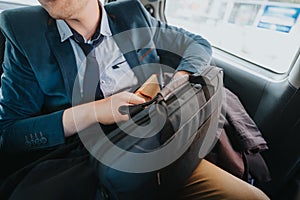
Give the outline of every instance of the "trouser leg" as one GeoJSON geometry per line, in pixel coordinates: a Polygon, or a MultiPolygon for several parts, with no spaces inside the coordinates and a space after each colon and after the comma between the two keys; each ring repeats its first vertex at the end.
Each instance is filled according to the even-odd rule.
{"type": "Polygon", "coordinates": [[[180,192],[179,199],[194,199],[208,200],[215,199],[222,200],[220,199],[243,200],[262,200],[269,199],[261,190],[230,174],[220,168],[209,162],[203,159],[198,166],[186,183],[180,192]]]}

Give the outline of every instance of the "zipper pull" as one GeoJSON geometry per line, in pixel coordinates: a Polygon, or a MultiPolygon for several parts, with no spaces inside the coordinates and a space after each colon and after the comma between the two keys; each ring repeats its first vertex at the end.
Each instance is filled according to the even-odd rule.
{"type": "Polygon", "coordinates": [[[161,185],[161,181],[160,172],[157,172],[157,183],[159,187],[161,185]]]}

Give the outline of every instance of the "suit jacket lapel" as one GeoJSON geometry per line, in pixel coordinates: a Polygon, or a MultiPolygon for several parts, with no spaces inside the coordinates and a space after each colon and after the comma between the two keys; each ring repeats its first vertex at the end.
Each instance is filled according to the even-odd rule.
{"type": "Polygon", "coordinates": [[[59,66],[64,80],[64,83],[67,94],[69,97],[71,103],[72,98],[72,94],[75,81],[77,74],[76,60],[70,43],[69,40],[62,42],[58,31],[56,25],[55,20],[51,19],[50,18],[48,24],[49,28],[49,32],[47,32],[46,36],[47,38],[52,51],[57,60],[59,66]]]}
{"type": "Polygon", "coordinates": [[[132,39],[129,34],[130,34],[128,30],[126,32],[126,27],[122,22],[122,21],[117,19],[113,14],[108,13],[108,19],[110,28],[113,36],[116,42],[116,43],[126,59],[131,68],[133,68],[139,65],[140,65],[140,60],[139,62],[138,56],[134,47],[134,45],[132,39]]]}
{"type": "Polygon", "coordinates": [[[106,10],[108,14],[108,19],[110,28],[114,39],[117,45],[123,54],[130,67],[131,67],[136,76],[137,76],[139,83],[138,85],[141,85],[149,76],[148,72],[145,71],[145,68],[139,67],[141,66],[141,62],[138,55],[136,47],[134,44],[132,34],[130,27],[127,26],[122,23],[122,20],[118,20],[113,14],[110,14],[108,10],[106,10]]]}

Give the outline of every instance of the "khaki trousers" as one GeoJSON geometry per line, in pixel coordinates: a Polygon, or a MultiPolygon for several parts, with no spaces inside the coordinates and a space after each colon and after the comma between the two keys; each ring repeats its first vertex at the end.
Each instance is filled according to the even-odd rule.
{"type": "Polygon", "coordinates": [[[210,200],[214,199],[219,200],[223,199],[238,200],[264,200],[269,199],[262,191],[257,188],[238,178],[230,174],[204,159],[203,159],[198,166],[186,183],[180,192],[179,200],[185,200],[189,199],[198,200],[210,200]]]}
{"type": "MultiPolygon", "coordinates": [[[[77,139],[74,143],[70,143],[61,147],[19,170],[7,178],[6,182],[0,185],[0,199],[41,199],[45,200],[68,199],[77,200],[95,199],[95,195],[97,187],[97,179],[94,170],[90,165],[88,152],[82,150],[83,146],[77,144],[77,139]]],[[[203,159],[198,166],[192,175],[187,181],[180,191],[177,199],[184,200],[196,199],[207,200],[215,199],[218,200],[226,199],[235,200],[262,200],[269,199],[263,192],[247,183],[237,178],[204,159],[203,159]]],[[[162,200],[172,200],[168,198],[162,200]]]]}

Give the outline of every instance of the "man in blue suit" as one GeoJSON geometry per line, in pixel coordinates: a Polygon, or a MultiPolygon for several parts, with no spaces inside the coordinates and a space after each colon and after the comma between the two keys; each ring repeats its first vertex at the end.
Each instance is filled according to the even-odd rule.
{"type": "MultiPolygon", "coordinates": [[[[78,132],[87,128],[91,125],[97,123],[108,125],[121,121],[127,120],[128,116],[119,113],[118,108],[123,105],[143,103],[143,99],[132,93],[124,90],[133,87],[140,81],[133,69],[151,63],[158,63],[169,66],[175,70],[175,77],[187,74],[200,72],[209,64],[211,57],[211,48],[209,43],[201,37],[157,21],[148,14],[137,0],[123,1],[102,6],[97,0],[39,0],[42,6],[32,7],[2,12],[0,21],[1,29],[6,39],[5,55],[3,65],[2,86],[0,98],[0,147],[2,152],[32,152],[40,150],[51,149],[55,152],[70,142],[78,132]],[[96,93],[96,100],[86,99],[89,95],[85,86],[93,86],[92,91],[96,93]],[[94,83],[87,83],[90,79],[98,80],[94,83]],[[78,96],[80,103],[73,103],[78,96]],[[132,29],[139,30],[128,33],[132,29]],[[92,66],[93,72],[89,72],[92,66]]],[[[238,199],[268,199],[261,191],[237,179],[204,160],[198,168],[205,168],[196,171],[186,185],[182,187],[182,198],[198,199],[213,198],[217,199],[224,197],[238,199]]],[[[33,194],[24,189],[17,188],[17,192],[12,193],[15,198],[33,194]]],[[[72,150],[66,157],[77,154],[72,150]]],[[[50,193],[61,193],[61,189],[50,193]]],[[[91,176],[92,172],[87,174],[81,176],[91,176]]],[[[65,157],[60,153],[58,157],[65,157]]]]}

